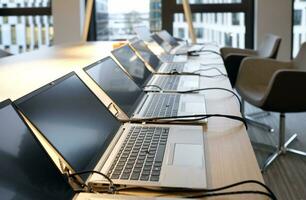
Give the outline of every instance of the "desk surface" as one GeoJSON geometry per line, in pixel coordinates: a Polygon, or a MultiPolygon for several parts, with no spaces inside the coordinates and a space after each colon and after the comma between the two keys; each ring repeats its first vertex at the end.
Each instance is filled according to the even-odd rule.
{"type": "MultiPolygon", "coordinates": [[[[89,43],[70,45],[64,45],[0,59],[0,101],[10,98],[15,100],[52,81],[72,71],[76,71],[108,55],[112,47],[111,42],[94,42],[89,43]]],[[[259,169],[254,152],[245,128],[241,123],[227,119],[221,118],[212,118],[208,120],[208,125],[204,127],[205,140],[206,144],[206,152],[208,179],[209,188],[222,186],[236,182],[251,179],[263,182],[263,178],[259,169]]],[[[236,99],[230,94],[218,91],[205,92],[207,109],[208,113],[217,113],[239,115],[239,108],[236,99]]],[[[207,87],[220,87],[231,88],[228,79],[216,79],[202,78],[202,83],[207,87]]],[[[261,196],[246,196],[224,197],[219,199],[266,199],[261,196]]],[[[251,190],[263,190],[258,187],[253,185],[249,185],[241,188],[251,190]]]]}

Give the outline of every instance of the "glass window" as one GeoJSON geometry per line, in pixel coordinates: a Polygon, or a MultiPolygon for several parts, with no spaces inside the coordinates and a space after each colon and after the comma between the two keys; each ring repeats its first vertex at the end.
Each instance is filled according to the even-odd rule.
{"type": "Polygon", "coordinates": [[[135,34],[133,30],[133,26],[138,25],[144,25],[150,28],[153,32],[161,30],[161,0],[144,0],[138,1],[134,3],[127,2],[126,0],[95,0],[96,8],[95,13],[96,11],[96,34],[97,40],[114,40],[129,39],[135,36],[135,34]],[[125,5],[123,6],[117,6],[119,5],[125,5]]]}
{"type": "MultiPolygon", "coordinates": [[[[241,0],[227,0],[223,1],[213,0],[189,0],[189,3],[192,4],[216,4],[231,3],[240,3],[243,1],[241,0]]],[[[182,4],[183,0],[176,0],[177,5],[178,4],[182,4]]]]}
{"type": "Polygon", "coordinates": [[[294,3],[294,9],[293,14],[294,12],[293,21],[293,51],[292,53],[294,58],[296,56],[299,50],[302,43],[306,41],[306,1],[304,0],[295,0],[294,3]]]}
{"type": "MultiPolygon", "coordinates": [[[[217,42],[221,46],[230,46],[234,47],[245,48],[245,21],[243,13],[235,13],[235,23],[233,23],[232,18],[232,13],[194,13],[194,16],[202,15],[204,21],[193,23],[195,30],[197,38],[197,42],[201,43],[206,42],[210,42],[212,41],[217,42]],[[212,18],[214,20],[208,20],[212,18]],[[215,22],[217,19],[217,23],[215,22]]],[[[188,33],[188,26],[186,22],[177,21],[178,18],[183,17],[184,13],[176,13],[174,17],[175,21],[173,23],[174,36],[179,38],[183,38],[181,34],[183,32],[188,33]]],[[[195,16],[194,20],[197,18],[195,16]]],[[[184,38],[186,39],[191,39],[189,38],[184,38]]]]}

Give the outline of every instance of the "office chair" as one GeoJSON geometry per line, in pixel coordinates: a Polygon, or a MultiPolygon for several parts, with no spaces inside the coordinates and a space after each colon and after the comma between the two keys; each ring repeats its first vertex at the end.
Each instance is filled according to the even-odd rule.
{"type": "MultiPolygon", "coordinates": [[[[267,34],[257,50],[246,49],[232,48],[226,47],[221,49],[221,54],[224,61],[224,64],[228,74],[228,77],[232,86],[234,88],[236,83],[240,65],[243,59],[248,57],[269,58],[276,58],[277,56],[281,41],[281,37],[271,34],[267,34]]],[[[257,117],[263,117],[271,114],[267,112],[256,112],[248,115],[244,114],[244,101],[242,98],[242,113],[245,117],[248,123],[269,132],[273,132],[274,130],[273,128],[265,124],[261,123],[256,120],[257,117]]]]}
{"type": "Polygon", "coordinates": [[[225,47],[220,49],[221,54],[224,61],[224,62],[232,87],[234,87],[236,82],[237,76],[239,69],[239,67],[243,59],[247,57],[273,58],[276,58],[278,53],[279,47],[281,42],[281,38],[275,35],[269,34],[267,34],[264,39],[264,40],[260,45],[258,49],[259,50],[244,49],[225,47]]]}
{"type": "Polygon", "coordinates": [[[236,90],[244,100],[253,105],[266,111],[276,112],[280,113],[279,132],[279,142],[277,148],[273,154],[267,159],[262,168],[264,170],[279,156],[288,152],[301,155],[306,157],[306,153],[304,152],[289,148],[287,147],[296,139],[297,135],[295,134],[287,141],[285,141],[285,113],[296,112],[306,112],[306,106],[306,43],[304,43],[295,59],[289,62],[282,62],[271,59],[247,58],[242,61],[236,84],[236,90]]]}
{"type": "Polygon", "coordinates": [[[13,55],[13,54],[10,53],[4,50],[1,50],[0,48],[0,58],[1,58],[13,55]]]}

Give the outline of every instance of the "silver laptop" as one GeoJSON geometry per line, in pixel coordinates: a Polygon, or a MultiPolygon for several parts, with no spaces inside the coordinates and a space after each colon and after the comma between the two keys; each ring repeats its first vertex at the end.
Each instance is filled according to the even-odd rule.
{"type": "MultiPolygon", "coordinates": [[[[125,123],[121,124],[74,73],[71,73],[41,88],[17,101],[18,107],[24,114],[36,127],[65,160],[69,170],[77,172],[91,170],[99,171],[109,176],[116,185],[127,185],[155,187],[196,188],[207,188],[203,131],[201,126],[146,125],[125,123]]],[[[96,189],[107,187],[108,181],[100,176],[83,175],[81,178],[96,189]]]]}
{"type": "Polygon", "coordinates": [[[183,91],[197,89],[200,87],[200,76],[192,76],[170,75],[155,75],[149,70],[145,64],[136,54],[128,44],[124,46],[119,48],[112,51],[112,55],[113,55],[115,59],[120,65],[129,75],[136,83],[139,87],[144,88],[148,90],[155,90],[155,91],[159,88],[166,91],[183,91]]]}
{"type": "MultiPolygon", "coordinates": [[[[108,57],[89,66],[84,69],[86,72],[100,87],[124,113],[128,116],[130,120],[142,118],[164,117],[207,114],[206,113],[205,99],[203,94],[187,94],[165,93],[146,93],[128,76],[124,72],[111,57],[108,57]]],[[[203,120],[198,122],[190,122],[193,123],[203,123],[203,120]]]]}
{"type": "Polygon", "coordinates": [[[193,52],[200,51],[202,50],[204,46],[202,45],[196,44],[192,45],[188,45],[186,44],[180,43],[171,35],[166,31],[164,30],[161,31],[156,34],[163,40],[163,42],[168,44],[172,47],[170,52],[176,54],[185,54],[189,52],[193,52]]]}
{"type": "MultiPolygon", "coordinates": [[[[177,55],[169,54],[160,44],[155,41],[156,40],[162,43],[163,41],[159,37],[154,35],[153,37],[148,28],[148,27],[141,25],[137,26],[135,26],[133,27],[134,31],[140,39],[147,43],[149,49],[156,55],[164,62],[186,62],[188,58],[187,59],[187,55],[177,55]],[[155,39],[153,39],[154,36],[155,39]]],[[[168,48],[170,49],[166,49],[169,51],[173,48],[171,47],[168,48]]]]}
{"type": "Polygon", "coordinates": [[[180,72],[178,73],[187,72],[195,72],[201,68],[199,64],[187,62],[171,62],[173,63],[164,62],[155,55],[146,45],[142,40],[133,40],[130,44],[133,49],[138,53],[143,60],[145,62],[149,65],[151,66],[155,73],[169,73],[180,72]]]}

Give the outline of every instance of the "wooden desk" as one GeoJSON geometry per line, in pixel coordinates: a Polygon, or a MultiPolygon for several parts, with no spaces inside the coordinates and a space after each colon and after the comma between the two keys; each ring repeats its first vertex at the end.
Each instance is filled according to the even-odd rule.
{"type": "MultiPolygon", "coordinates": [[[[11,57],[0,59],[0,101],[10,98],[15,100],[52,81],[72,71],[80,69],[108,55],[112,47],[111,42],[95,42],[90,43],[71,45],[66,45],[45,49],[11,57]]],[[[261,174],[248,136],[245,128],[241,123],[227,119],[221,118],[212,118],[208,120],[208,125],[204,127],[205,131],[206,154],[208,173],[208,183],[210,188],[217,187],[244,180],[252,179],[264,182],[261,174]]],[[[220,113],[225,114],[240,115],[237,101],[231,94],[220,91],[205,92],[206,96],[208,113],[220,113]]],[[[202,78],[202,86],[209,87],[220,87],[231,88],[228,80],[224,78],[216,79],[202,78]]],[[[266,199],[261,196],[251,195],[246,196],[224,197],[215,199],[266,199]]],[[[258,187],[253,185],[249,185],[241,188],[252,190],[263,190],[258,187]]],[[[205,58],[205,54],[193,60],[196,62],[205,58]]]]}

